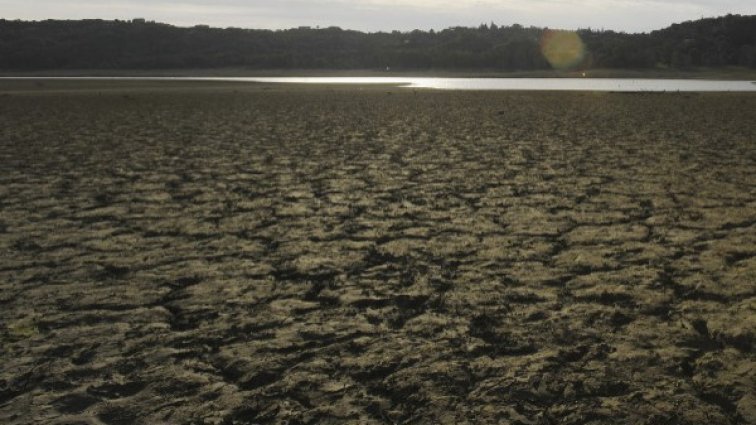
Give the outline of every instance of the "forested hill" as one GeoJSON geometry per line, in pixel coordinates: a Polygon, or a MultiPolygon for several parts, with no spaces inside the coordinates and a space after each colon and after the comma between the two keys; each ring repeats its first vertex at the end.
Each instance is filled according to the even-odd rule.
{"type": "MultiPolygon", "coordinates": [[[[82,69],[166,69],[238,67],[257,69],[373,69],[500,70],[536,70],[554,67],[585,68],[673,68],[739,66],[756,68],[756,16],[729,15],[724,17],[687,22],[649,33],[632,34],[586,29],[577,32],[582,43],[577,59],[558,64],[548,58],[548,40],[568,34],[535,27],[484,25],[476,28],[456,27],[438,31],[428,31],[364,33],[336,28],[302,28],[275,31],[229,28],[221,29],[204,26],[184,28],[154,22],[89,20],[75,21],[20,21],[0,20],[0,69],[6,71],[82,69]]],[[[574,49],[569,37],[562,37],[568,39],[564,49],[574,49]]]]}

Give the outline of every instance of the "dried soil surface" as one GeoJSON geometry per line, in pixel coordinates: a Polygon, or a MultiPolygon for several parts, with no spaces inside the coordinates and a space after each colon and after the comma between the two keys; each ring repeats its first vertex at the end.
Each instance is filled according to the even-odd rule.
{"type": "Polygon", "coordinates": [[[196,83],[6,82],[0,85],[0,422],[10,424],[266,424],[271,423],[756,424],[756,97],[752,94],[630,94],[413,91],[386,87],[299,87],[196,83]]]}

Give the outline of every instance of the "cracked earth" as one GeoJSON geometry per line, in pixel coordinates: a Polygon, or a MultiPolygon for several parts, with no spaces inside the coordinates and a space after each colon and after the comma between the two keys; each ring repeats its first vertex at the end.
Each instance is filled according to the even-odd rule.
{"type": "Polygon", "coordinates": [[[417,91],[385,87],[306,87],[195,83],[1,83],[0,94],[0,422],[11,424],[266,424],[270,423],[756,424],[756,96],[749,94],[629,94],[417,91]]]}

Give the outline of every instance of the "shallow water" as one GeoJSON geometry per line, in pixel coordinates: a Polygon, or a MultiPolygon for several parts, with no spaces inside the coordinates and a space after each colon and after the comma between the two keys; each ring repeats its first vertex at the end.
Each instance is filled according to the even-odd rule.
{"type": "Polygon", "coordinates": [[[687,92],[756,91],[756,84],[746,81],[699,80],[667,79],[619,79],[597,78],[433,78],[369,77],[274,77],[270,78],[242,78],[237,80],[276,83],[329,84],[398,84],[409,87],[454,90],[527,90],[590,91],[655,92],[675,91],[687,92]]]}
{"type": "MultiPolygon", "coordinates": [[[[410,88],[424,88],[448,90],[495,90],[514,91],[518,90],[537,91],[591,91],[614,92],[756,92],[756,82],[744,80],[649,79],[589,78],[441,78],[419,77],[29,77],[23,79],[88,80],[195,81],[222,81],[301,84],[347,84],[364,85],[381,84],[398,85],[410,88]]],[[[18,79],[13,76],[2,79],[18,79]]]]}

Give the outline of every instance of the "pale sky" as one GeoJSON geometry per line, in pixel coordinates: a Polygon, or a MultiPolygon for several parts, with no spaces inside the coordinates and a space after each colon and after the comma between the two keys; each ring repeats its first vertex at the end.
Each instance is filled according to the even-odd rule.
{"type": "Polygon", "coordinates": [[[217,27],[232,27],[278,29],[306,26],[334,26],[365,31],[380,31],[422,29],[441,29],[453,26],[475,26],[493,21],[499,25],[519,24],[569,29],[588,28],[633,32],[643,32],[665,27],[672,23],[728,14],[756,15],[756,0],[469,0],[241,0],[74,0],[0,0],[0,18],[33,20],[98,18],[105,19],[129,19],[137,17],[183,26],[205,24],[217,27]]]}

